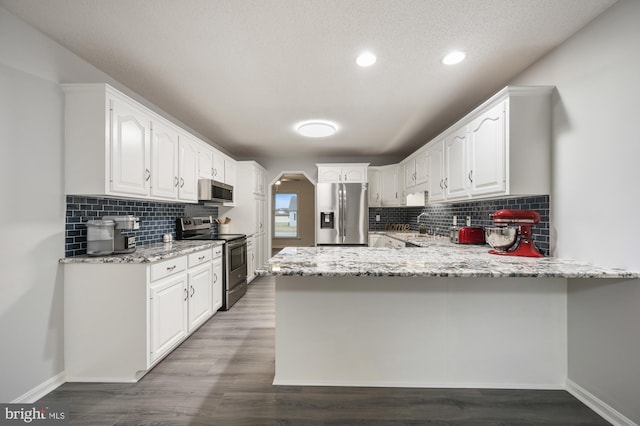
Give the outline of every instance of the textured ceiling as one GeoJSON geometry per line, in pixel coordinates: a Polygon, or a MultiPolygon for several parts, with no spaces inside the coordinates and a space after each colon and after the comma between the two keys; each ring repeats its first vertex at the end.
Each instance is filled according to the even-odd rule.
{"type": "Polygon", "coordinates": [[[146,99],[238,157],[307,155],[326,156],[376,155],[405,156],[429,140],[469,110],[507,84],[509,80],[613,4],[613,0],[179,0],[0,0],[4,7],[146,99]],[[311,117],[337,121],[341,130],[334,136],[320,140],[303,139],[292,130],[295,123],[311,117]],[[439,61],[452,48],[467,51],[467,60],[455,67],[445,67],[439,61]],[[365,48],[377,53],[378,61],[372,68],[356,67],[355,56],[365,48]]]}

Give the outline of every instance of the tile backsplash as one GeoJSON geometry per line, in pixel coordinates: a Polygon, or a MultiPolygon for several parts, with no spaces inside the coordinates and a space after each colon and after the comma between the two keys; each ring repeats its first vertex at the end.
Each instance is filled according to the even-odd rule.
{"type": "Polygon", "coordinates": [[[549,196],[543,196],[510,198],[506,199],[484,200],[451,204],[435,204],[424,207],[369,207],[369,227],[370,231],[384,230],[386,224],[409,224],[412,230],[417,231],[419,226],[417,219],[418,215],[424,211],[428,214],[420,219],[420,223],[426,224],[428,233],[438,235],[447,236],[451,225],[453,216],[457,216],[459,226],[464,226],[466,216],[471,216],[471,226],[489,226],[494,225],[489,215],[497,210],[504,209],[517,209],[536,210],[541,216],[541,222],[533,227],[533,232],[535,243],[539,250],[546,255],[550,253],[549,233],[550,229],[549,216],[549,196]],[[376,222],[375,217],[380,214],[380,221],[376,222]]]}
{"type": "Polygon", "coordinates": [[[86,221],[97,219],[107,215],[133,215],[140,218],[140,229],[132,232],[136,237],[137,244],[147,244],[162,241],[163,233],[171,233],[175,236],[175,219],[184,216],[210,215],[215,217],[219,214],[217,207],[179,203],[165,203],[153,201],[132,200],[79,196],[66,196],[65,252],[66,257],[76,256],[86,254],[87,244],[87,238],[86,221]]]}

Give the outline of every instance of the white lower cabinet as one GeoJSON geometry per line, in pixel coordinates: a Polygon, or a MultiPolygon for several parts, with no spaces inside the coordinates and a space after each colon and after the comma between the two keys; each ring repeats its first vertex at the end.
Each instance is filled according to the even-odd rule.
{"type": "Polygon", "coordinates": [[[222,246],[217,246],[150,264],[78,263],[65,264],[64,273],[65,365],[68,382],[135,382],[208,319],[222,306],[222,246]]]}
{"type": "Polygon", "coordinates": [[[222,246],[213,247],[212,269],[213,273],[212,290],[212,308],[214,313],[222,307],[223,303],[223,269],[222,246]]]}
{"type": "Polygon", "coordinates": [[[255,277],[255,270],[256,268],[254,244],[254,236],[250,234],[247,238],[247,283],[250,283],[255,277]]]}
{"type": "Polygon", "coordinates": [[[188,311],[186,302],[187,298],[187,275],[183,273],[161,280],[150,286],[150,322],[151,326],[150,353],[152,362],[165,355],[188,335],[188,311]]]}

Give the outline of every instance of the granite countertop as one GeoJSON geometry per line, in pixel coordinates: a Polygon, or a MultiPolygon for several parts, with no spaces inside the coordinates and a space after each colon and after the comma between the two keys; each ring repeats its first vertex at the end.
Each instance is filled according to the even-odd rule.
{"type": "Polygon", "coordinates": [[[640,274],[619,269],[601,267],[582,262],[552,257],[532,258],[493,255],[488,253],[490,247],[486,245],[461,245],[450,243],[447,237],[420,236],[415,233],[381,233],[408,242],[420,245],[420,247],[399,248],[357,247],[287,247],[266,262],[262,269],[255,272],[262,276],[392,276],[415,277],[531,277],[554,278],[640,278],[640,274]]]}
{"type": "Polygon", "coordinates": [[[179,256],[185,255],[205,249],[223,245],[225,241],[188,241],[181,240],[168,243],[156,243],[138,246],[135,252],[128,254],[123,254],[104,256],[87,256],[89,255],[62,258],[58,261],[63,264],[82,263],[90,263],[94,264],[107,263],[115,263],[120,264],[125,263],[129,264],[136,263],[150,263],[179,256]]]}

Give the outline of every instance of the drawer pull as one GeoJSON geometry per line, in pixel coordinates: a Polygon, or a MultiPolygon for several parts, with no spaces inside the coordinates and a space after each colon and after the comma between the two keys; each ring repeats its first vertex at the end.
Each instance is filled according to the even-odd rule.
{"type": "Polygon", "coordinates": [[[188,299],[188,289],[186,288],[184,288],[185,292],[185,296],[184,301],[187,301],[188,299]]]}
{"type": "Polygon", "coordinates": [[[169,271],[169,272],[174,270],[177,266],[178,265],[174,265],[170,267],[166,267],[166,270],[169,271]]]}
{"type": "Polygon", "coordinates": [[[191,286],[191,296],[192,298],[195,292],[195,290],[193,286],[191,286]]]}
{"type": "Polygon", "coordinates": [[[200,261],[204,260],[206,256],[203,255],[203,256],[198,257],[199,262],[200,261]]]}

